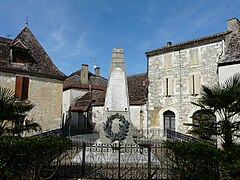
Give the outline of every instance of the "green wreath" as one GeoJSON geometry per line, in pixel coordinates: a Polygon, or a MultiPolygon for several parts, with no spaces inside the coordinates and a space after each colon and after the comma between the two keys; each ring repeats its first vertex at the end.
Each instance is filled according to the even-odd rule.
{"type": "Polygon", "coordinates": [[[126,120],[124,116],[117,113],[113,115],[112,114],[109,118],[108,116],[107,119],[106,123],[103,123],[103,127],[105,134],[106,132],[106,137],[108,138],[113,142],[117,140],[120,142],[121,142],[126,139],[127,135],[129,131],[129,129],[130,123],[126,120]],[[118,119],[120,123],[119,124],[119,132],[115,133],[113,133],[112,128],[112,124],[114,119],[118,119]]]}

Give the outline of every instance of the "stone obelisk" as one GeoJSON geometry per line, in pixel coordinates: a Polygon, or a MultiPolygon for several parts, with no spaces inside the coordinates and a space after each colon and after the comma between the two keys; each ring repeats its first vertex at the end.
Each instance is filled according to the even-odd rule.
{"type": "Polygon", "coordinates": [[[133,135],[132,129],[132,125],[130,117],[129,99],[128,92],[128,88],[126,74],[126,69],[124,59],[124,52],[122,48],[114,48],[112,52],[112,58],[110,68],[108,83],[105,100],[103,116],[103,122],[102,127],[100,133],[100,141],[103,143],[112,143],[119,142],[125,144],[130,144],[134,143],[132,135],[133,135]]]}

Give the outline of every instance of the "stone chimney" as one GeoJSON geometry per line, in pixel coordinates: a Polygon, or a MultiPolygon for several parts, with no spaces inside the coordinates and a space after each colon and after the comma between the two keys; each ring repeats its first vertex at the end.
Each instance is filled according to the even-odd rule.
{"type": "Polygon", "coordinates": [[[230,30],[234,32],[238,32],[240,29],[240,21],[236,18],[232,18],[227,21],[228,26],[228,30],[230,30]]]}
{"type": "Polygon", "coordinates": [[[81,71],[81,84],[88,84],[88,65],[86,64],[82,64],[81,71]]]}
{"type": "Polygon", "coordinates": [[[100,74],[100,67],[96,66],[98,67],[95,67],[95,75],[99,76],[100,74]]]}

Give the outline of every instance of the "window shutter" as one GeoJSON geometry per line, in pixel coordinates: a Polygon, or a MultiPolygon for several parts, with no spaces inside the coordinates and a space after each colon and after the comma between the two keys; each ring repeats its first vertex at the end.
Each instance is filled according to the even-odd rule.
{"type": "Polygon", "coordinates": [[[168,96],[174,95],[173,94],[173,78],[171,77],[169,78],[168,79],[168,96]]]}
{"type": "Polygon", "coordinates": [[[16,77],[15,90],[15,97],[19,98],[20,100],[22,96],[22,91],[23,77],[16,76],[18,77],[16,77]]]}
{"type": "Polygon", "coordinates": [[[28,99],[28,95],[29,83],[29,78],[25,77],[23,79],[22,94],[22,100],[24,100],[28,99]]]}
{"type": "Polygon", "coordinates": [[[167,96],[167,84],[168,78],[165,78],[163,81],[163,96],[167,96]]]}
{"type": "Polygon", "coordinates": [[[200,94],[200,78],[199,74],[195,75],[194,74],[194,79],[195,83],[194,81],[195,89],[194,87],[195,91],[194,94],[196,95],[200,94]]]}
{"type": "Polygon", "coordinates": [[[193,65],[198,64],[199,61],[198,56],[198,49],[196,48],[194,49],[190,49],[189,54],[190,52],[190,64],[193,65]]]}
{"type": "Polygon", "coordinates": [[[189,94],[192,95],[194,94],[193,89],[194,84],[193,80],[194,78],[192,74],[189,78],[189,94]]]}
{"type": "Polygon", "coordinates": [[[172,54],[169,54],[165,55],[165,68],[171,68],[172,66],[172,54]]]}

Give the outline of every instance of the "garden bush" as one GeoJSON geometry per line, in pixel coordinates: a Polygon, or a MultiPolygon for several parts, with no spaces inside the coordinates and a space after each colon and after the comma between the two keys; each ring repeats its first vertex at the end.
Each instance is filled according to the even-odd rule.
{"type": "Polygon", "coordinates": [[[44,176],[51,176],[54,172],[56,170],[56,166],[51,166],[51,163],[56,159],[60,157],[64,152],[70,148],[72,144],[70,140],[65,138],[53,137],[37,137],[39,136],[31,137],[26,137],[4,136],[0,136],[0,172],[1,179],[39,179],[44,176]]]}
{"type": "Polygon", "coordinates": [[[195,142],[165,141],[164,145],[167,149],[166,153],[168,158],[171,162],[170,170],[173,175],[172,179],[179,179],[183,180],[196,179],[219,179],[218,163],[222,156],[222,151],[218,149],[213,145],[201,142],[195,142]]]}

